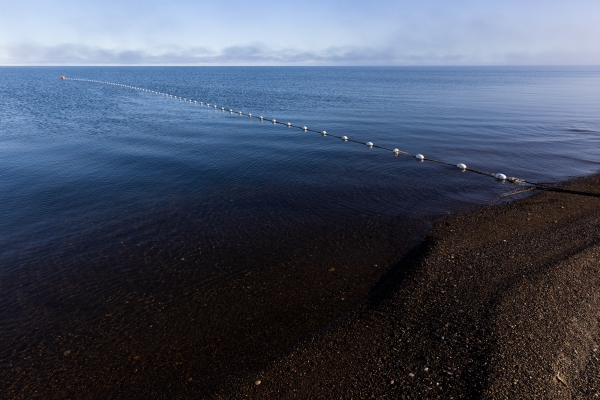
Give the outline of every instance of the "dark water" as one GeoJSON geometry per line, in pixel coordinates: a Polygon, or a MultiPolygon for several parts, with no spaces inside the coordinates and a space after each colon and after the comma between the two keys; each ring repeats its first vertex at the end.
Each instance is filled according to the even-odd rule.
{"type": "MultiPolygon", "coordinates": [[[[89,340],[115,309],[128,316],[127,329],[136,330],[150,318],[147,310],[130,306],[135,302],[157,302],[156,309],[170,308],[172,321],[161,325],[166,336],[192,329],[180,313],[195,321],[195,313],[230,313],[240,295],[222,289],[253,271],[313,271],[316,266],[344,265],[352,271],[341,285],[334,283],[320,291],[308,288],[306,293],[347,293],[344,305],[320,307],[321,319],[301,318],[282,326],[305,335],[365,295],[385,272],[400,259],[429,221],[440,215],[493,201],[517,187],[492,179],[342,141],[125,88],[59,79],[60,75],[124,83],[225,106],[401,150],[534,181],[555,182],[600,170],[600,68],[161,68],[0,68],[0,293],[3,306],[0,315],[1,360],[13,363],[46,347],[62,352],[64,338],[76,331],[89,340]]],[[[266,278],[254,299],[266,299],[286,285],[266,278]]],[[[295,339],[285,332],[272,352],[276,353],[295,339]]],[[[202,325],[212,338],[220,335],[216,326],[202,325]]],[[[293,296],[293,284],[284,296],[293,296]]],[[[218,358],[219,347],[210,354],[218,358]]],[[[310,303],[309,297],[295,302],[310,303]]]]}

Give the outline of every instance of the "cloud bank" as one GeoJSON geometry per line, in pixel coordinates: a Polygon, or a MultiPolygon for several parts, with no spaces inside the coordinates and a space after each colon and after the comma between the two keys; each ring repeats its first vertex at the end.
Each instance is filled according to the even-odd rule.
{"type": "Polygon", "coordinates": [[[516,52],[481,54],[439,54],[435,52],[411,53],[399,51],[391,47],[374,48],[345,46],[341,47],[331,47],[317,51],[305,51],[292,48],[272,49],[263,45],[230,46],[217,51],[206,47],[164,49],[151,52],[144,50],[120,50],[76,44],[69,44],[50,46],[28,44],[0,47],[0,65],[191,65],[328,65],[351,66],[372,65],[376,66],[429,65],[600,65],[600,51],[595,53],[571,51],[550,51],[534,53],[516,52]]]}
{"type": "Polygon", "coordinates": [[[301,2],[266,0],[256,0],[251,6],[244,0],[229,0],[226,7],[221,3],[186,0],[161,1],[157,0],[105,0],[101,2],[21,0],[5,3],[0,14],[0,65],[532,65],[600,65],[600,0],[505,0],[501,2],[474,0],[445,1],[441,0],[380,0],[373,2],[353,0],[305,0],[301,2]]]}

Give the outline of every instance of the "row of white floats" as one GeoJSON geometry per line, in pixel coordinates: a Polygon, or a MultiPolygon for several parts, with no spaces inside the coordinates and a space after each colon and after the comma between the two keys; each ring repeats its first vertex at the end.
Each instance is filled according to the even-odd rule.
{"type": "MultiPolygon", "coordinates": [[[[137,87],[128,85],[104,81],[92,80],[73,78],[63,78],[63,80],[69,80],[99,83],[128,88],[161,95],[171,98],[173,98],[192,103],[197,104],[199,103],[197,101],[147,89],[137,87]]],[[[507,176],[501,173],[498,173],[493,175],[497,180],[502,181],[508,180],[516,183],[521,181],[516,178],[507,178],[507,176]]],[[[469,168],[464,163],[460,163],[455,166],[461,171],[465,171],[469,168]]],[[[413,157],[421,162],[426,160],[425,156],[421,154],[417,154],[413,157]]],[[[392,151],[396,156],[400,154],[408,154],[408,153],[403,152],[396,148],[392,151]]],[[[232,109],[228,109],[230,114],[236,113],[243,116],[243,111],[235,111],[232,109]]],[[[374,146],[373,142],[367,142],[366,144],[370,149],[374,146]]],[[[214,109],[220,108],[222,111],[226,111],[225,107],[219,107],[213,104],[214,109]]],[[[346,135],[340,138],[344,141],[348,141],[349,139],[346,135]]],[[[321,131],[322,136],[327,136],[327,131],[321,131]]],[[[263,115],[258,117],[254,117],[262,121],[264,119],[263,115]]],[[[278,123],[275,118],[270,121],[274,124],[278,123]]],[[[306,131],[309,129],[304,125],[301,130],[306,131]]],[[[289,121],[285,125],[289,127],[293,126],[289,121]]],[[[211,106],[211,103],[206,103],[207,108],[211,106]]],[[[252,117],[252,113],[247,113],[248,117],[252,117]]],[[[198,104],[204,105],[202,101],[198,104]]]]}

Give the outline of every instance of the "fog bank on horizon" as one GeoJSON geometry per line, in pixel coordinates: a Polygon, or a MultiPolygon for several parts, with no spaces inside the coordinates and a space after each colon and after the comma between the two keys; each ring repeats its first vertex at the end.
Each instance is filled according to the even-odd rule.
{"type": "Polygon", "coordinates": [[[258,0],[251,3],[235,0],[226,3],[177,0],[171,2],[149,1],[127,1],[79,2],[71,0],[58,0],[52,3],[39,0],[23,0],[19,2],[5,2],[0,18],[0,65],[391,65],[600,65],[600,23],[600,2],[591,0],[557,1],[456,1],[426,0],[422,1],[384,0],[369,3],[352,0],[308,0],[303,2],[258,0]]]}

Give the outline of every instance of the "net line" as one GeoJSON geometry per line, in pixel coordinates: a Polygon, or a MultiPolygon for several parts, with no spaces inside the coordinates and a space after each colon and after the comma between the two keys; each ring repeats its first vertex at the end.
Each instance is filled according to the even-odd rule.
{"type": "Polygon", "coordinates": [[[77,78],[68,78],[61,75],[61,80],[103,84],[113,86],[126,88],[158,95],[198,105],[248,117],[271,122],[275,125],[281,125],[291,128],[299,129],[305,132],[310,132],[319,134],[323,136],[330,136],[345,141],[363,145],[369,147],[391,152],[396,156],[403,155],[413,157],[420,162],[430,162],[450,166],[456,168],[462,172],[469,172],[493,178],[502,182],[507,181],[513,184],[525,187],[532,190],[539,190],[594,197],[600,197],[600,193],[587,192],[571,190],[545,184],[533,182],[515,177],[508,177],[501,173],[491,173],[468,167],[462,163],[455,164],[427,157],[421,154],[415,154],[395,148],[394,149],[384,146],[377,145],[372,142],[366,142],[339,135],[329,133],[324,130],[317,130],[302,126],[296,125],[289,122],[282,122],[274,118],[255,115],[216,104],[192,99],[136,86],[113,82],[89,79],[77,78]]]}

